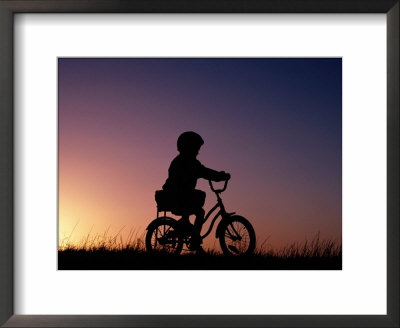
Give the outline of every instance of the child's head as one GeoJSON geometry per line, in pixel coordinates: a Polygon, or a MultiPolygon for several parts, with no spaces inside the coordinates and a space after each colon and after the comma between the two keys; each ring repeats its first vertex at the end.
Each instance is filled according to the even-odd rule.
{"type": "Polygon", "coordinates": [[[200,147],[205,143],[200,135],[196,133],[191,131],[189,131],[182,133],[178,138],[177,143],[177,147],[179,152],[184,155],[197,157],[200,147]]]}

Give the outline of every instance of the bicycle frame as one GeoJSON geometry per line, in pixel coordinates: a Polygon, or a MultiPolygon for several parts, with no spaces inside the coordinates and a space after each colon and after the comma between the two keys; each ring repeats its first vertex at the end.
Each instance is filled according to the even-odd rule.
{"type": "MultiPolygon", "coordinates": [[[[217,202],[209,211],[206,215],[203,221],[203,225],[209,219],[213,212],[214,213],[219,207],[219,210],[214,217],[207,231],[204,235],[201,236],[202,239],[205,239],[211,232],[218,217],[221,216],[223,220],[234,214],[235,214],[235,212],[229,213],[226,212],[224,205],[220,196],[220,192],[221,194],[225,190],[227,186],[228,180],[226,180],[223,188],[218,190],[213,187],[211,179],[209,182],[211,190],[215,193],[217,198],[217,202]]],[[[157,219],[165,218],[169,218],[166,215],[166,211],[158,211],[157,209],[157,219]],[[160,212],[164,212],[164,216],[160,218],[159,214],[160,212]]],[[[219,230],[217,226],[216,236],[217,238],[219,234],[219,230]]],[[[152,224],[150,223],[149,227],[152,224]]]]}
{"type": "MultiPolygon", "coordinates": [[[[220,209],[216,214],[212,220],[210,226],[205,234],[201,236],[202,239],[206,238],[211,232],[218,217],[221,216],[222,220],[231,215],[235,213],[227,213],[225,209],[224,205],[220,196],[220,192],[221,193],[226,189],[228,180],[225,181],[225,184],[223,189],[221,189],[217,190],[213,187],[211,179],[209,182],[211,190],[216,194],[217,199],[217,203],[211,208],[207,214],[204,219],[203,224],[207,221],[213,212],[219,208],[220,209]]],[[[218,233],[218,228],[217,231],[218,233]]]]}
{"type": "MultiPolygon", "coordinates": [[[[209,181],[211,190],[215,193],[218,202],[209,210],[203,219],[202,225],[213,217],[211,222],[205,234],[200,234],[200,238],[203,240],[211,233],[218,218],[222,217],[217,225],[216,229],[215,236],[219,240],[222,250],[225,255],[231,255],[250,254],[254,251],[256,239],[254,229],[249,221],[245,218],[239,215],[235,215],[235,212],[229,213],[226,210],[220,195],[227,187],[228,179],[222,189],[215,189],[211,181],[209,181]],[[242,236],[242,229],[247,230],[247,234],[242,236]]],[[[193,226],[180,225],[179,220],[166,216],[166,211],[160,211],[165,213],[162,218],[157,215],[157,219],[153,220],[147,228],[146,239],[146,250],[151,251],[156,249],[158,243],[162,249],[168,249],[176,254],[180,254],[182,250],[197,250],[197,241],[193,241],[194,233],[198,233],[198,231],[194,231],[193,226]],[[158,230],[161,226],[163,230],[158,230]]],[[[189,217],[182,216],[182,223],[185,224],[185,219],[189,217]]],[[[172,213],[176,216],[180,214],[172,213]]],[[[157,209],[157,214],[159,213],[158,208],[157,209]]]]}

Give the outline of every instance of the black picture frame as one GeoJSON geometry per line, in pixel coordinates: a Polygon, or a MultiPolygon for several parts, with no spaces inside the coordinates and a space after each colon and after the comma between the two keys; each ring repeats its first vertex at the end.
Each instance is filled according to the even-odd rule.
{"type": "Polygon", "coordinates": [[[399,0],[202,0],[62,0],[0,0],[0,324],[6,327],[399,327],[399,148],[399,17],[400,7],[399,0]],[[13,197],[14,189],[13,132],[13,40],[14,16],[18,13],[385,13],[387,18],[387,315],[292,315],[288,316],[276,315],[242,315],[236,316],[214,315],[197,315],[193,316],[183,315],[116,316],[64,315],[14,315],[13,231],[14,208],[13,197]]]}

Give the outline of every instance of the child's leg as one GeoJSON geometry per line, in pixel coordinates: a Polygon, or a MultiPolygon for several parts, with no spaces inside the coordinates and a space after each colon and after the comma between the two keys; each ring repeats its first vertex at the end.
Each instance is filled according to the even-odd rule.
{"type": "Polygon", "coordinates": [[[202,207],[203,207],[205,200],[206,195],[203,191],[197,190],[192,190],[194,191],[187,195],[187,205],[191,213],[195,214],[196,218],[195,219],[193,231],[192,230],[191,248],[196,249],[200,247],[201,241],[201,235],[200,235],[204,219],[204,215],[205,213],[202,207]]]}
{"type": "Polygon", "coordinates": [[[181,219],[179,221],[178,219],[179,227],[185,231],[191,233],[192,233],[193,229],[193,225],[191,224],[189,219],[189,215],[183,215],[181,219]]]}
{"type": "Polygon", "coordinates": [[[196,215],[195,224],[195,232],[199,235],[200,235],[201,230],[203,223],[205,211],[204,212],[203,206],[205,202],[205,199],[206,195],[203,191],[199,190],[194,190],[193,197],[193,204],[194,214],[196,215]]]}
{"type": "Polygon", "coordinates": [[[199,236],[200,234],[204,218],[204,216],[205,212],[203,208],[199,208],[195,213],[196,216],[194,225],[195,229],[195,232],[198,232],[199,236]]]}
{"type": "Polygon", "coordinates": [[[201,244],[201,231],[203,223],[204,217],[205,212],[203,208],[198,208],[195,212],[196,217],[195,220],[194,227],[192,235],[192,247],[194,248],[198,248],[201,244]]]}

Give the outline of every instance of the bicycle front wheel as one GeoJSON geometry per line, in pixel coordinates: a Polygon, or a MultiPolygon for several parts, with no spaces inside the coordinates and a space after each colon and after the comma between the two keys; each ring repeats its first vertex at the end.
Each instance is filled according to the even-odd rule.
{"type": "Polygon", "coordinates": [[[148,228],[146,236],[146,248],[148,252],[162,252],[179,255],[182,250],[183,244],[182,239],[178,230],[176,226],[176,221],[172,220],[158,219],[153,222],[148,228]]]}
{"type": "Polygon", "coordinates": [[[241,216],[236,215],[225,221],[222,227],[222,232],[219,238],[220,245],[222,250],[225,255],[247,255],[252,254],[255,248],[256,244],[256,238],[254,229],[249,221],[245,218],[241,216]]]}

